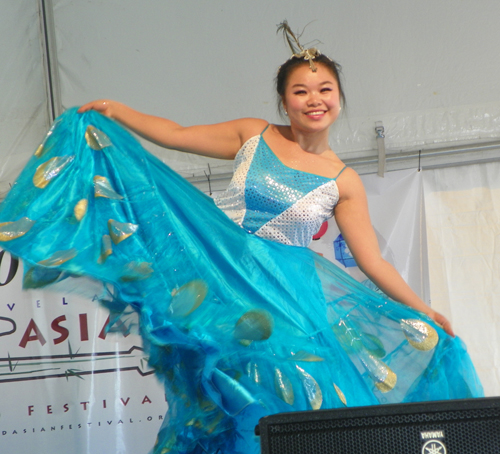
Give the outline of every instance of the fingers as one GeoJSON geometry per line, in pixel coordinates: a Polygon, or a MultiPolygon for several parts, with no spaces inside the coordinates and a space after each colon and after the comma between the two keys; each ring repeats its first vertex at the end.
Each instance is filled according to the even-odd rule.
{"type": "Polygon", "coordinates": [[[92,101],[81,106],[78,110],[79,114],[80,113],[86,112],[90,110],[94,110],[104,115],[109,116],[111,115],[110,102],[109,100],[95,100],[97,101],[92,101]]]}
{"type": "Polygon", "coordinates": [[[455,338],[455,334],[452,328],[451,322],[447,319],[442,314],[435,312],[431,318],[441,327],[442,327],[447,334],[455,338]]]}
{"type": "Polygon", "coordinates": [[[455,334],[452,328],[451,324],[447,319],[444,324],[443,322],[443,328],[447,334],[448,334],[452,337],[455,337],[455,334]]]}

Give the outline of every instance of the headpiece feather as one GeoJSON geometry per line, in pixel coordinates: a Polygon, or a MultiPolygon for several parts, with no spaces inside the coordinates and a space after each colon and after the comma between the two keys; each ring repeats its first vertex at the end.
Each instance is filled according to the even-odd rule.
{"type": "Polygon", "coordinates": [[[289,23],[285,20],[280,24],[278,26],[277,33],[282,32],[285,40],[286,40],[292,52],[292,57],[301,58],[309,62],[310,67],[313,72],[316,72],[317,68],[313,61],[315,57],[321,55],[320,51],[314,47],[306,49],[301,45],[297,36],[293,32],[288,24],[289,23]]]}

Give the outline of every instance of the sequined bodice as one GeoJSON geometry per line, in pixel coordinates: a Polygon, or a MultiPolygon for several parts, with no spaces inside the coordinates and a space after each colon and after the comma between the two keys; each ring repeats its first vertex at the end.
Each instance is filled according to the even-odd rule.
{"type": "Polygon", "coordinates": [[[235,222],[249,232],[273,241],[296,246],[307,246],[326,219],[332,216],[334,206],[338,201],[339,195],[336,180],[290,168],[283,164],[268,146],[261,134],[250,138],[242,147],[236,156],[234,175],[226,191],[215,197],[215,203],[221,209],[235,222]]]}

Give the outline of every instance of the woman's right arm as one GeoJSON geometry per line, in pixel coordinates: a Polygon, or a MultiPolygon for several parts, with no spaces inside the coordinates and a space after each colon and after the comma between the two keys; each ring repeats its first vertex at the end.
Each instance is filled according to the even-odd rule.
{"type": "Polygon", "coordinates": [[[428,315],[437,323],[442,326],[449,335],[454,336],[451,324],[444,316],[425,304],[403,279],[396,269],[382,257],[375,232],[371,224],[365,190],[361,180],[354,170],[347,168],[339,182],[339,190],[341,197],[335,208],[335,220],[359,268],[386,294],[391,298],[428,315]]]}
{"type": "Polygon", "coordinates": [[[80,113],[90,110],[95,110],[106,116],[114,119],[144,138],[163,147],[200,155],[222,159],[233,159],[240,148],[247,139],[261,132],[268,123],[264,120],[253,118],[244,118],[211,125],[203,125],[184,127],[170,120],[142,113],[124,104],[110,100],[97,100],[84,105],[78,109],[80,113]]]}

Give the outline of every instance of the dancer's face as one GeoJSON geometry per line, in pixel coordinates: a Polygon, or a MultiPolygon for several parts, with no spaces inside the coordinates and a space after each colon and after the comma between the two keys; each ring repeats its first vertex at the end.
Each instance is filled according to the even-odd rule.
{"type": "Polygon", "coordinates": [[[338,117],[340,109],[340,98],[338,84],[335,78],[329,69],[319,63],[317,66],[317,71],[313,72],[310,68],[308,63],[296,68],[290,75],[288,79],[283,100],[283,105],[288,115],[291,126],[310,132],[323,130],[330,127],[338,117]]]}

